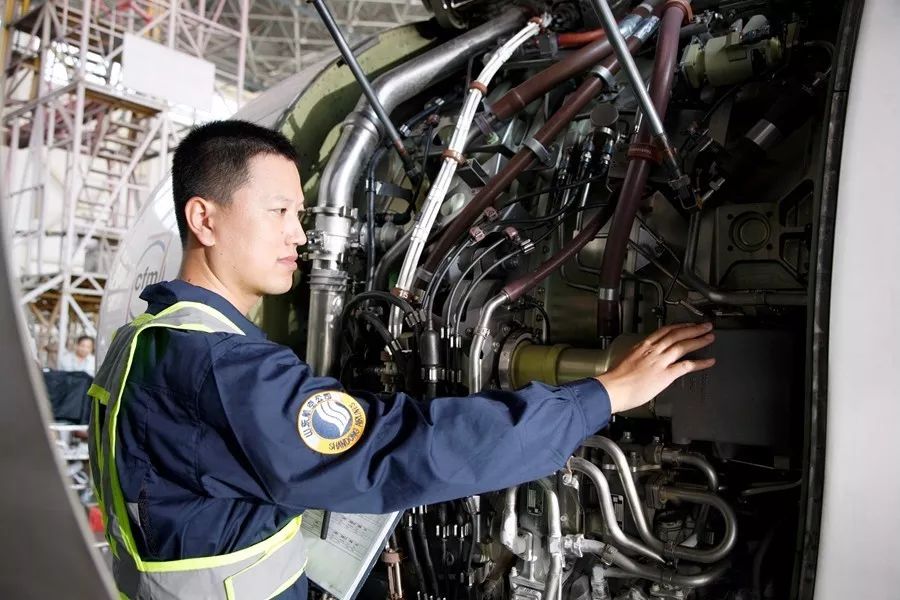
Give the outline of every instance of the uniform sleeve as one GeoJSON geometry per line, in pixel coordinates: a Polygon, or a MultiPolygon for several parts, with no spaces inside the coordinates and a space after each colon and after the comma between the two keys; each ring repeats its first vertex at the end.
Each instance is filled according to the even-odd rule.
{"type": "MultiPolygon", "coordinates": [[[[334,378],[318,377],[288,349],[272,343],[240,343],[216,359],[201,389],[200,418],[210,430],[201,439],[197,476],[207,494],[238,493],[295,509],[318,508],[342,512],[381,513],[491,491],[543,477],[561,468],[583,439],[607,425],[611,411],[608,396],[602,385],[592,378],[557,387],[535,382],[516,392],[491,391],[466,397],[445,397],[421,402],[402,393],[385,397],[359,393],[344,401],[364,411],[365,423],[360,435],[345,450],[332,454],[317,452],[303,436],[303,426],[308,424],[310,398],[322,398],[322,392],[343,392],[343,386],[334,378]]],[[[334,423],[335,411],[325,408],[319,416],[334,423]]]]}

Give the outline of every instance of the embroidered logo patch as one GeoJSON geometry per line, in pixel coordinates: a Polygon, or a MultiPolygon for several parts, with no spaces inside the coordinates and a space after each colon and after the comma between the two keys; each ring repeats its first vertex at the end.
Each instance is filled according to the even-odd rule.
{"type": "Polygon", "coordinates": [[[340,391],[324,391],[311,395],[301,406],[298,416],[298,431],[303,442],[311,449],[322,454],[339,454],[349,449],[360,439],[365,427],[366,415],[358,401],[350,395],[340,391]]]}

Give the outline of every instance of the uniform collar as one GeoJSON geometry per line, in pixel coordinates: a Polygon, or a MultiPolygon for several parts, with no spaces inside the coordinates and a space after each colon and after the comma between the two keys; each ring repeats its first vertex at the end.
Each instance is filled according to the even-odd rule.
{"type": "Polygon", "coordinates": [[[181,280],[173,280],[152,284],[144,289],[139,297],[148,303],[147,313],[155,314],[179,301],[199,302],[219,311],[236,325],[250,338],[266,339],[265,334],[222,296],[205,288],[200,287],[181,280]]]}

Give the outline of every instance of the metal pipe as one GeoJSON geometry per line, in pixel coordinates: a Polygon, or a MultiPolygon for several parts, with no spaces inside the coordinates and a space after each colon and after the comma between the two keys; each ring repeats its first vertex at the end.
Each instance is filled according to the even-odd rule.
{"type": "Polygon", "coordinates": [[[345,61],[361,88],[368,101],[369,105],[376,114],[381,124],[401,158],[408,172],[413,171],[413,166],[398,131],[394,125],[350,47],[328,7],[323,0],[308,0],[314,6],[345,61]]]}
{"type": "Polygon", "coordinates": [[[562,535],[560,506],[558,496],[552,484],[547,479],[542,479],[539,483],[544,490],[545,502],[545,509],[547,513],[548,537],[548,545],[550,556],[550,565],[545,581],[544,600],[561,600],[562,582],[561,578],[563,566],[562,535]]]}
{"type": "Polygon", "coordinates": [[[659,488],[660,497],[664,500],[671,500],[695,503],[717,509],[724,518],[725,530],[722,539],[716,547],[708,550],[698,550],[678,547],[680,558],[697,562],[712,563],[724,559],[736,543],[737,537],[737,521],[735,513],[729,504],[721,497],[713,493],[695,490],[690,490],[674,487],[663,486],[659,488]]]}
{"type": "Polygon", "coordinates": [[[726,521],[726,530],[722,540],[714,548],[702,550],[680,546],[668,546],[652,534],[647,522],[627,458],[621,448],[611,440],[602,436],[590,436],[583,442],[583,446],[601,449],[612,459],[623,487],[625,497],[630,507],[636,527],[642,540],[650,547],[657,551],[673,557],[704,563],[711,563],[719,561],[729,553],[735,544],[737,527],[736,517],[730,506],[719,496],[705,492],[689,492],[675,488],[665,488],[667,492],[674,490],[667,498],[688,501],[710,506],[720,511],[726,521]]]}
{"type": "Polygon", "coordinates": [[[640,564],[620,552],[610,552],[607,544],[594,540],[585,539],[581,543],[581,548],[583,552],[597,555],[610,556],[613,563],[621,569],[604,569],[604,575],[608,578],[622,578],[637,577],[668,585],[683,587],[702,587],[708,585],[721,577],[731,565],[728,561],[723,561],[700,573],[694,574],[687,574],[679,573],[676,569],[657,567],[640,564]]]}
{"type": "MultiPolygon", "coordinates": [[[[652,166],[651,158],[644,153],[631,158],[622,187],[620,198],[607,241],[601,265],[598,298],[598,332],[601,337],[610,338],[619,332],[618,316],[618,299],[621,276],[633,223],[643,195],[644,188],[652,166]]],[[[635,150],[645,148],[651,140],[647,122],[653,123],[650,127],[654,132],[664,117],[671,93],[678,56],[679,34],[682,21],[689,9],[681,2],[667,3],[663,15],[652,76],[650,93],[655,108],[650,112],[641,104],[643,119],[635,150]]],[[[649,98],[638,73],[636,79],[631,80],[636,92],[649,98]]],[[[593,0],[603,4],[605,0],[593,0]]]]}
{"type": "MultiPolygon", "coordinates": [[[[351,214],[354,190],[361,171],[383,135],[381,124],[366,97],[362,97],[344,123],[340,138],[322,174],[316,205],[309,210],[316,218],[314,230],[309,232],[308,254],[313,263],[310,275],[310,294],[309,331],[305,359],[317,375],[323,375],[331,370],[337,347],[337,319],[341,312],[348,279],[343,260],[349,246],[354,219],[351,214]]],[[[494,44],[498,38],[521,26],[526,16],[522,10],[515,8],[506,11],[496,18],[408,61],[376,79],[372,86],[384,108],[388,113],[405,101],[464,67],[470,58],[494,44]]]]}
{"type": "Polygon", "coordinates": [[[719,485],[718,476],[715,470],[709,461],[701,454],[694,452],[670,449],[662,449],[660,456],[661,462],[671,464],[676,466],[687,465],[691,466],[701,471],[707,480],[710,491],[714,493],[718,491],[719,485]]]}
{"type": "MultiPolygon", "coordinates": [[[[443,233],[434,247],[424,265],[424,270],[432,274],[438,264],[451,247],[479,216],[521,173],[534,164],[537,154],[536,148],[548,146],[583,108],[598,94],[609,87],[609,81],[620,68],[616,56],[609,56],[592,70],[594,77],[587,78],[566,100],[562,107],[535,133],[530,144],[526,144],[507,163],[499,173],[489,181],[463,209],[443,233]]],[[[655,30],[658,22],[657,17],[648,17],[636,30],[627,42],[631,51],[637,51],[655,30]]]]}
{"type": "Polygon", "coordinates": [[[521,552],[516,546],[516,541],[518,529],[517,512],[517,494],[518,488],[514,486],[507,489],[505,493],[500,532],[500,543],[512,552],[517,555],[521,552]]]}
{"type": "Polygon", "coordinates": [[[509,298],[505,292],[501,291],[483,306],[479,322],[475,330],[470,350],[468,379],[469,383],[469,393],[473,394],[479,392],[482,387],[482,377],[481,370],[482,360],[481,353],[490,334],[489,326],[494,313],[502,305],[508,302],[509,298]]]}
{"type": "Polygon", "coordinates": [[[618,523],[614,507],[612,503],[610,488],[605,476],[598,466],[587,460],[579,457],[571,457],[567,465],[572,469],[586,474],[596,486],[601,507],[601,513],[610,539],[617,547],[650,557],[661,563],[666,562],[661,554],[624,533],[618,523]]]}

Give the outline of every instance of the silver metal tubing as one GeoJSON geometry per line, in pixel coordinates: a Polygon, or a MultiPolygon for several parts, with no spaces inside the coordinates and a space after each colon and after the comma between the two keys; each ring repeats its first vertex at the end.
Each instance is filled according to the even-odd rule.
{"type": "Polygon", "coordinates": [[[558,497],[553,485],[547,479],[543,479],[539,482],[544,490],[545,496],[545,507],[547,514],[548,534],[549,532],[550,567],[546,576],[544,598],[548,600],[561,600],[562,587],[563,551],[561,545],[562,538],[560,505],[558,497]]]}
{"type": "Polygon", "coordinates": [[[669,449],[663,449],[660,456],[662,462],[677,466],[686,465],[692,466],[702,472],[707,480],[710,491],[714,492],[718,491],[719,485],[718,476],[714,468],[703,455],[695,452],[691,452],[669,449]]]}
{"type": "Polygon", "coordinates": [[[505,493],[500,532],[500,543],[514,554],[519,555],[525,547],[516,544],[518,537],[517,504],[517,494],[518,488],[514,486],[507,489],[505,493]]]}
{"type": "MultiPolygon", "coordinates": [[[[315,229],[310,231],[308,249],[312,265],[310,281],[311,295],[306,360],[316,374],[321,375],[330,372],[337,345],[337,321],[342,309],[348,276],[342,264],[351,240],[353,197],[360,174],[384,133],[380,119],[366,97],[362,97],[343,125],[340,138],[322,174],[316,205],[309,210],[315,215],[315,229]]],[[[500,16],[439,46],[405,63],[376,79],[372,86],[387,115],[400,104],[464,67],[468,60],[496,43],[497,39],[521,26],[526,17],[522,10],[515,8],[503,12],[500,16]]]]}
{"type": "Polygon", "coordinates": [[[725,557],[732,549],[736,541],[737,524],[735,514],[729,505],[718,496],[705,492],[688,492],[679,488],[665,488],[676,491],[664,499],[688,501],[710,506],[720,511],[726,522],[726,532],[718,545],[710,549],[701,550],[680,546],[668,546],[652,534],[647,522],[627,458],[619,446],[607,438],[600,436],[591,436],[584,441],[583,446],[598,448],[607,453],[613,461],[623,487],[624,493],[640,536],[647,546],[665,555],[702,563],[714,563],[725,557]]]}
{"type": "Polygon", "coordinates": [[[730,566],[727,561],[720,562],[707,570],[700,573],[692,574],[679,573],[676,569],[650,566],[640,564],[620,552],[609,552],[608,544],[595,540],[586,539],[581,542],[580,547],[582,552],[602,556],[608,556],[621,569],[604,569],[604,576],[608,578],[621,578],[638,577],[651,580],[660,583],[688,587],[701,587],[709,584],[721,577],[730,566]]]}
{"type": "Polygon", "coordinates": [[[619,548],[641,554],[654,559],[661,563],[666,562],[661,554],[624,533],[620,527],[616,518],[615,509],[612,503],[609,485],[603,473],[596,465],[585,459],[577,457],[572,457],[568,464],[571,469],[582,472],[588,476],[596,487],[601,505],[601,511],[611,542],[619,548]]]}
{"type": "Polygon", "coordinates": [[[724,559],[734,546],[737,539],[737,521],[735,513],[729,504],[715,493],[664,486],[659,488],[660,497],[664,500],[673,500],[704,505],[716,509],[724,517],[725,529],[722,539],[717,546],[708,550],[700,550],[678,547],[673,550],[679,551],[679,557],[697,562],[712,563],[724,559]]]}
{"type": "Polygon", "coordinates": [[[498,308],[509,300],[509,296],[502,291],[486,303],[482,309],[478,325],[475,330],[470,350],[468,379],[469,383],[469,393],[478,393],[482,387],[482,376],[481,372],[482,364],[482,352],[490,333],[489,327],[494,313],[498,308]]]}

